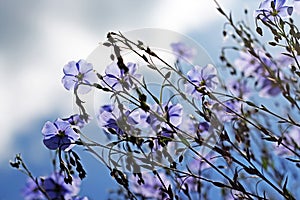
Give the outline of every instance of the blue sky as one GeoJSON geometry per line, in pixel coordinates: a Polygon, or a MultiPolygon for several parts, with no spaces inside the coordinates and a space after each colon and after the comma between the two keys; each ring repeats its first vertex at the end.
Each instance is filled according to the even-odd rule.
{"type": "MultiPolygon", "coordinates": [[[[0,124],[2,135],[0,142],[0,200],[12,199],[21,199],[19,192],[24,184],[25,176],[10,168],[8,162],[15,154],[21,152],[29,165],[36,175],[47,175],[50,171],[50,164],[47,160],[49,153],[42,144],[41,128],[46,120],[53,120],[57,117],[66,117],[73,113],[72,94],[64,89],[61,83],[62,74],[62,68],[69,60],[77,60],[87,57],[105,37],[107,31],[127,31],[144,28],[163,28],[189,35],[202,45],[214,59],[218,58],[219,48],[222,43],[221,30],[224,20],[216,10],[213,1],[205,0],[169,0],[161,1],[157,0],[147,1],[134,0],[90,1],[79,0],[75,2],[70,0],[60,1],[56,0],[50,1],[34,1],[0,0],[0,82],[1,97],[0,102],[0,111],[5,114],[1,119],[0,124]]],[[[88,170],[88,178],[83,183],[82,194],[87,194],[93,199],[103,194],[114,185],[105,168],[88,154],[83,152],[82,156],[88,170]]],[[[242,12],[241,7],[253,8],[253,5],[258,5],[260,1],[253,1],[246,3],[242,0],[219,0],[226,10],[233,10],[238,17],[242,12]]],[[[91,125],[90,132],[96,125],[91,125]]]]}

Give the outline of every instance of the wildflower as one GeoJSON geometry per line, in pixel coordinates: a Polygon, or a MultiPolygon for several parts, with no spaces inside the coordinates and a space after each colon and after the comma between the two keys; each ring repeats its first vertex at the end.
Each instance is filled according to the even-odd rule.
{"type": "Polygon", "coordinates": [[[123,109],[125,110],[120,110],[114,106],[112,105],[103,105],[105,106],[101,106],[100,111],[99,109],[98,119],[102,127],[106,133],[111,133],[119,135],[122,135],[129,132],[134,131],[134,127],[132,126],[139,124],[140,120],[140,115],[138,111],[131,111],[126,108],[123,109]]]}
{"type": "Polygon", "coordinates": [[[174,131],[172,127],[170,127],[170,125],[174,127],[179,127],[182,121],[183,109],[182,105],[180,104],[172,104],[170,101],[167,105],[166,102],[161,108],[159,105],[155,104],[151,109],[156,114],[150,113],[149,115],[146,121],[147,121],[154,131],[161,131],[162,135],[166,137],[170,137],[172,136],[174,131]],[[158,116],[162,117],[160,120],[158,116]]]}
{"type": "Polygon", "coordinates": [[[195,66],[187,73],[188,79],[190,82],[185,83],[185,87],[186,93],[190,94],[192,96],[197,99],[201,99],[201,96],[202,98],[204,92],[215,89],[218,83],[217,72],[214,66],[210,64],[209,64],[204,67],[197,66],[195,66]]]}
{"type": "Polygon", "coordinates": [[[142,179],[138,178],[138,176],[134,176],[134,175],[129,176],[129,181],[131,184],[131,188],[134,193],[146,198],[147,199],[161,199],[166,200],[164,199],[169,199],[167,194],[160,188],[163,188],[162,181],[166,186],[170,185],[171,183],[168,178],[164,173],[160,173],[159,175],[160,179],[158,177],[153,175],[149,173],[143,173],[142,175],[142,179]]]}
{"type": "Polygon", "coordinates": [[[245,98],[250,96],[251,91],[249,87],[247,87],[247,80],[240,80],[236,81],[236,80],[229,83],[229,88],[228,88],[231,93],[235,96],[241,98],[245,98]]]}
{"type": "Polygon", "coordinates": [[[62,82],[64,86],[67,90],[75,90],[78,86],[78,93],[80,94],[84,94],[88,93],[91,89],[91,85],[96,82],[97,82],[97,77],[94,71],[93,72],[93,67],[91,63],[88,63],[84,60],[82,59],[77,62],[73,61],[72,61],[65,65],[63,69],[64,74],[65,74],[63,78],[62,77],[62,82]]]}
{"type": "Polygon", "coordinates": [[[171,47],[173,51],[176,55],[178,61],[185,60],[185,59],[189,61],[191,61],[195,55],[195,53],[194,49],[190,48],[191,47],[185,46],[187,45],[181,42],[176,42],[178,43],[171,43],[171,47]]]}
{"type": "Polygon", "coordinates": [[[263,78],[261,81],[262,83],[259,94],[260,96],[265,97],[276,96],[281,93],[281,90],[277,83],[275,81],[268,78],[263,78]]]}
{"type": "MultiPolygon", "coordinates": [[[[47,177],[40,177],[37,179],[39,184],[40,188],[44,190],[44,191],[50,199],[62,200],[71,199],[79,199],[75,196],[79,193],[80,187],[79,189],[80,183],[80,179],[76,177],[74,178],[73,179],[72,184],[69,184],[65,183],[64,179],[64,175],[58,172],[56,172],[51,175],[47,177]]],[[[42,199],[46,199],[45,195],[41,192],[35,182],[31,179],[30,178],[27,182],[26,186],[23,191],[22,195],[24,196],[25,200],[42,199]]],[[[81,199],[85,199],[83,198],[78,198],[81,199]]]]}
{"type": "Polygon", "coordinates": [[[49,121],[46,122],[42,130],[44,137],[43,141],[46,147],[52,150],[57,150],[55,149],[60,148],[63,150],[67,151],[74,147],[74,142],[78,140],[80,136],[73,130],[70,123],[61,119],[57,119],[53,123],[49,121]]]}
{"type": "Polygon", "coordinates": [[[141,76],[140,74],[136,74],[137,68],[138,70],[137,64],[133,63],[128,63],[127,65],[128,71],[119,68],[116,62],[113,62],[113,63],[107,66],[105,71],[105,75],[103,78],[102,86],[109,86],[113,89],[117,91],[123,90],[123,88],[129,90],[133,84],[134,83],[134,79],[141,80],[141,76]]]}
{"type": "MultiPolygon", "coordinates": [[[[296,147],[300,147],[300,131],[299,127],[294,127],[290,129],[289,132],[286,132],[283,137],[282,143],[291,148],[292,149],[296,147]]],[[[285,147],[281,145],[274,144],[275,152],[279,155],[292,155],[294,154],[285,147]]]]}
{"type": "MultiPolygon", "coordinates": [[[[26,183],[25,187],[22,191],[22,195],[24,198],[26,200],[43,199],[44,195],[42,193],[39,189],[36,182],[34,181],[30,178],[29,178],[26,183]]],[[[41,183],[40,179],[37,179],[39,185],[41,185],[41,183]]]]}
{"type": "Polygon", "coordinates": [[[284,18],[291,16],[291,15],[293,11],[293,7],[291,6],[286,6],[284,5],[286,1],[287,0],[264,0],[260,5],[258,10],[256,10],[256,16],[261,19],[265,21],[268,19],[268,20],[275,21],[276,16],[277,17],[284,18]]]}
{"type": "Polygon", "coordinates": [[[69,118],[65,119],[64,120],[64,121],[68,121],[71,125],[78,126],[80,129],[84,127],[89,121],[89,119],[87,120],[84,119],[84,116],[77,114],[73,114],[75,115],[71,115],[69,118]]]}
{"type": "Polygon", "coordinates": [[[43,185],[42,186],[45,190],[48,195],[51,199],[55,199],[59,200],[70,199],[79,193],[80,187],[79,189],[80,183],[80,179],[78,178],[73,178],[72,184],[69,184],[65,183],[64,179],[64,175],[60,173],[55,173],[48,177],[43,181],[43,185]]]}

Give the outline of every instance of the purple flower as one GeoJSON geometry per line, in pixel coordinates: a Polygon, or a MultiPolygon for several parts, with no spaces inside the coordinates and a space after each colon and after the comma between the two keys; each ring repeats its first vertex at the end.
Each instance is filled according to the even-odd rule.
{"type": "Polygon", "coordinates": [[[195,55],[195,50],[191,48],[190,48],[183,43],[182,42],[178,42],[176,43],[171,43],[171,47],[173,51],[173,53],[175,53],[177,57],[177,59],[178,61],[185,60],[185,59],[189,61],[191,61],[195,55]]]}
{"type": "Polygon", "coordinates": [[[138,124],[140,120],[140,115],[138,111],[131,111],[126,108],[122,108],[125,110],[120,110],[114,106],[112,105],[105,105],[100,107],[99,113],[97,117],[99,121],[101,126],[104,130],[106,133],[110,133],[120,135],[122,135],[126,133],[133,133],[134,131],[134,125],[138,124]]]}
{"type": "Polygon", "coordinates": [[[169,126],[171,125],[174,127],[178,127],[180,126],[182,122],[183,108],[181,104],[172,104],[170,101],[167,105],[166,102],[161,108],[159,105],[155,104],[151,109],[154,113],[150,113],[146,120],[149,125],[151,126],[153,130],[157,132],[161,131],[161,134],[166,137],[170,137],[173,135],[174,131],[172,127],[169,126]]]}
{"type": "MultiPolygon", "coordinates": [[[[298,127],[294,127],[290,129],[288,133],[287,131],[284,135],[282,143],[288,146],[292,149],[293,149],[296,147],[300,147],[300,128],[298,127]]],[[[275,152],[279,155],[293,155],[293,153],[283,146],[281,145],[274,144],[275,152]]]]}
{"type": "Polygon", "coordinates": [[[64,86],[67,90],[73,90],[77,88],[78,86],[78,93],[82,94],[86,94],[87,93],[91,90],[91,86],[92,84],[97,82],[97,78],[96,74],[93,69],[92,63],[88,63],[84,60],[82,59],[77,62],[73,61],[72,61],[65,65],[63,69],[64,74],[65,74],[63,78],[62,77],[62,82],[64,86]]]}
{"type": "Polygon", "coordinates": [[[117,64],[118,63],[113,62],[113,63],[107,66],[105,71],[105,75],[103,78],[102,86],[109,86],[113,89],[117,91],[123,90],[123,88],[129,90],[133,84],[134,83],[134,79],[141,80],[142,76],[140,74],[136,74],[137,68],[137,64],[133,63],[128,63],[127,66],[128,70],[126,73],[124,69],[120,69],[117,64]]]}
{"type": "Polygon", "coordinates": [[[197,131],[195,131],[199,134],[200,134],[209,130],[210,125],[206,122],[200,122],[198,125],[197,131]]]}
{"type": "Polygon", "coordinates": [[[75,144],[71,144],[78,140],[80,136],[73,130],[70,123],[61,119],[57,119],[54,123],[47,121],[44,126],[42,130],[44,137],[43,141],[46,147],[52,150],[57,150],[55,149],[60,148],[63,150],[67,151],[71,149],[75,144]]]}
{"type": "MultiPolygon", "coordinates": [[[[159,179],[160,178],[158,178],[152,174],[148,173],[144,173],[143,172],[142,177],[144,181],[142,182],[140,181],[138,177],[133,175],[129,176],[129,180],[132,191],[136,194],[138,194],[147,199],[163,199],[161,200],[168,199],[166,194],[160,189],[164,187],[163,186],[159,179]]],[[[171,183],[168,179],[164,173],[160,173],[160,177],[165,185],[168,187],[171,183]]]]}
{"type": "MultiPolygon", "coordinates": [[[[249,53],[242,51],[241,50],[239,58],[235,60],[235,65],[239,70],[243,72],[243,73],[246,77],[250,76],[254,76],[258,74],[260,75],[261,74],[264,72],[264,68],[261,62],[256,58],[249,53]]],[[[262,56],[260,56],[261,60],[263,61],[266,66],[274,66],[274,63],[268,58],[264,55],[264,52],[260,53],[261,52],[257,51],[257,54],[262,54],[262,56]]]]}
{"type": "Polygon", "coordinates": [[[258,10],[256,10],[256,14],[255,15],[259,18],[265,21],[268,19],[274,22],[276,17],[280,17],[283,18],[288,17],[292,14],[293,10],[293,7],[291,6],[284,6],[286,0],[264,0],[260,5],[258,10]],[[274,3],[274,7],[272,7],[272,2],[274,3]]]}
{"type": "MultiPolygon", "coordinates": [[[[188,158],[190,159],[186,164],[191,172],[195,174],[199,174],[199,172],[203,173],[206,170],[210,169],[211,167],[204,159],[198,158],[188,158]]],[[[187,185],[189,189],[189,192],[193,193],[194,192],[199,192],[199,190],[198,190],[201,183],[200,183],[199,179],[192,177],[187,177],[189,178],[184,177],[178,180],[183,183],[185,183],[181,186],[184,187],[181,189],[187,189],[187,185]]],[[[204,153],[206,154],[201,153],[204,158],[214,165],[216,164],[216,160],[217,156],[214,152],[215,151],[210,151],[208,152],[204,153]]]]}
{"type": "Polygon", "coordinates": [[[228,88],[230,92],[231,93],[235,96],[241,98],[245,98],[250,96],[251,91],[247,86],[247,80],[245,79],[241,79],[243,80],[237,80],[237,81],[235,80],[230,82],[229,84],[229,88],[228,88]]]}
{"type": "MultiPolygon", "coordinates": [[[[37,179],[38,181],[39,186],[44,190],[50,199],[60,200],[75,199],[77,199],[75,197],[79,192],[80,188],[80,179],[78,178],[73,178],[72,184],[66,184],[64,181],[64,175],[60,173],[57,172],[48,177],[41,177],[37,179]]],[[[23,191],[22,194],[24,196],[25,200],[46,199],[46,198],[43,193],[39,190],[35,182],[31,179],[29,179],[26,184],[26,186],[23,191]]]]}
{"type": "Polygon", "coordinates": [[[197,66],[195,66],[189,71],[188,71],[187,75],[190,82],[185,83],[185,87],[186,93],[190,94],[191,95],[195,98],[200,100],[203,95],[202,91],[212,90],[216,88],[218,83],[217,72],[214,66],[210,64],[209,64],[204,67],[197,66]]]}
{"type": "MultiPolygon", "coordinates": [[[[282,81],[284,80],[283,75],[280,70],[279,67],[283,69],[294,62],[292,59],[285,56],[279,56],[271,60],[271,59],[265,56],[261,56],[261,61],[255,58],[251,55],[247,53],[241,53],[239,59],[235,61],[236,66],[239,67],[246,77],[250,76],[255,77],[255,81],[256,81],[260,91],[259,95],[263,97],[275,96],[280,94],[281,90],[278,84],[274,78],[270,74],[270,72],[280,75],[282,81]]],[[[242,82],[241,85],[236,87],[247,92],[248,90],[242,82]]]]}
{"type": "Polygon", "coordinates": [[[48,177],[43,181],[43,185],[42,186],[48,195],[51,199],[63,200],[68,199],[72,199],[72,197],[74,197],[79,193],[80,187],[80,179],[78,178],[73,178],[72,184],[66,184],[64,181],[64,175],[60,173],[55,173],[48,177]]]}
{"type": "Polygon", "coordinates": [[[242,108],[242,103],[239,101],[232,99],[230,99],[225,101],[224,100],[223,104],[216,102],[211,106],[212,111],[213,111],[220,122],[232,122],[232,120],[236,118],[236,114],[234,113],[240,114],[241,106],[242,108]]]}
{"type": "Polygon", "coordinates": [[[89,119],[86,121],[83,116],[78,114],[75,114],[66,119],[64,119],[64,121],[68,121],[71,125],[77,126],[81,129],[82,128],[88,123],[90,119],[89,119]]]}
{"type": "MultiPolygon", "coordinates": [[[[31,178],[27,180],[25,187],[22,191],[22,195],[24,198],[26,200],[43,199],[44,196],[40,190],[39,190],[37,185],[35,181],[34,182],[31,178]]],[[[38,180],[38,184],[41,185],[41,183],[40,179],[36,179],[38,180]]]]}
{"type": "Polygon", "coordinates": [[[261,83],[262,81],[262,83],[259,94],[261,97],[265,97],[276,96],[281,93],[281,90],[277,83],[273,82],[275,81],[268,78],[262,78],[261,83]]]}

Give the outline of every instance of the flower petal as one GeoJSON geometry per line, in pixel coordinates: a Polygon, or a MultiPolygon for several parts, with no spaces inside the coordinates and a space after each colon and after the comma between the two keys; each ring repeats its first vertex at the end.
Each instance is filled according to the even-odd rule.
{"type": "Polygon", "coordinates": [[[84,81],[87,81],[92,84],[97,82],[98,80],[96,73],[92,70],[84,74],[84,81]]]}
{"type": "Polygon", "coordinates": [[[119,67],[118,68],[117,63],[114,62],[112,63],[106,67],[105,72],[106,75],[112,75],[116,77],[120,77],[121,75],[121,73],[119,67]]]}
{"type": "Polygon", "coordinates": [[[72,61],[70,62],[63,67],[63,71],[65,75],[74,75],[74,76],[78,74],[78,71],[76,67],[76,62],[74,61],[72,61]]]}
{"type": "Polygon", "coordinates": [[[275,5],[276,9],[279,9],[285,4],[286,0],[275,0],[275,5]]]}
{"type": "Polygon", "coordinates": [[[78,80],[75,76],[68,75],[65,75],[62,79],[62,83],[67,90],[71,90],[74,89],[75,84],[79,81],[78,80]]]}
{"type": "Polygon", "coordinates": [[[56,136],[52,137],[48,139],[44,139],[43,142],[45,146],[51,150],[56,150],[59,146],[59,144],[60,138],[56,136]]]}
{"type": "Polygon", "coordinates": [[[77,92],[80,94],[86,94],[91,91],[92,87],[88,85],[79,85],[78,88],[77,92]]]}
{"type": "Polygon", "coordinates": [[[42,129],[42,132],[44,136],[51,135],[52,135],[56,134],[58,130],[57,130],[56,126],[52,123],[53,122],[47,121],[44,125],[42,129]]]}
{"type": "Polygon", "coordinates": [[[278,11],[278,15],[283,18],[286,17],[287,17],[291,16],[293,11],[293,7],[288,6],[285,6],[281,7],[278,11]]]}
{"type": "Polygon", "coordinates": [[[88,63],[84,60],[82,59],[77,62],[78,67],[78,71],[82,74],[84,74],[92,70],[93,69],[93,65],[90,63],[88,63]]]}
{"type": "Polygon", "coordinates": [[[64,131],[71,126],[69,122],[67,121],[61,120],[63,119],[58,118],[54,123],[54,125],[59,129],[57,130],[64,131]]]}
{"type": "Polygon", "coordinates": [[[75,141],[77,141],[80,137],[79,133],[78,135],[70,126],[65,130],[65,135],[68,136],[69,139],[75,141]]]}

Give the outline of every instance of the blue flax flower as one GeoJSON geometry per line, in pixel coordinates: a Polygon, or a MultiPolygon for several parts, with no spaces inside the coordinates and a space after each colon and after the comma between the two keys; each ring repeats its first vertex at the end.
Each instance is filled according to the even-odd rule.
{"type": "Polygon", "coordinates": [[[74,197],[79,193],[80,187],[80,179],[78,178],[73,178],[72,184],[66,184],[64,180],[64,175],[60,173],[54,173],[49,177],[45,179],[43,183],[43,187],[50,198],[53,199],[61,200],[68,199],[72,199],[72,197],[74,197]]]}
{"type": "Polygon", "coordinates": [[[183,108],[181,104],[173,104],[170,102],[167,104],[162,105],[163,109],[163,111],[159,105],[155,104],[151,109],[151,110],[156,113],[150,113],[146,121],[151,126],[154,131],[158,132],[160,131],[162,135],[166,137],[170,137],[173,135],[174,131],[172,127],[169,126],[178,127],[180,126],[182,122],[183,108]],[[163,117],[160,119],[157,117],[158,116],[163,117]]]}
{"type": "MultiPolygon", "coordinates": [[[[44,196],[40,190],[39,190],[37,185],[35,181],[34,181],[30,178],[29,178],[26,183],[25,187],[22,191],[22,195],[24,198],[26,200],[43,199],[44,197],[44,196]]],[[[41,179],[36,179],[38,180],[38,184],[41,185],[41,179]]]]}
{"type": "Polygon", "coordinates": [[[216,88],[218,83],[217,72],[214,66],[210,64],[209,64],[204,67],[197,66],[197,65],[192,68],[187,74],[188,79],[190,82],[185,83],[185,89],[186,93],[197,99],[201,99],[203,95],[202,91],[203,92],[208,90],[212,90],[216,88]]]}
{"type": "Polygon", "coordinates": [[[124,69],[120,69],[115,61],[113,63],[107,66],[105,70],[105,76],[104,74],[102,85],[105,86],[109,86],[113,89],[117,91],[123,90],[123,88],[129,90],[133,84],[134,83],[134,79],[141,80],[141,76],[140,74],[136,74],[137,68],[138,70],[137,64],[128,62],[127,66],[128,70],[126,73],[124,69]]]}
{"type": "Polygon", "coordinates": [[[287,0],[264,0],[260,5],[258,10],[256,10],[256,14],[255,15],[265,21],[268,19],[272,21],[274,21],[276,17],[285,18],[291,16],[291,15],[293,11],[293,7],[291,6],[286,6],[284,5],[286,1],[287,0]],[[274,3],[274,7],[272,7],[272,2],[274,3]]]}
{"type": "Polygon", "coordinates": [[[85,94],[89,92],[92,88],[91,87],[92,84],[97,82],[97,76],[93,69],[92,63],[88,63],[84,60],[82,59],[77,62],[73,61],[72,61],[65,65],[63,69],[64,74],[65,74],[63,78],[62,77],[62,82],[64,86],[67,90],[73,90],[77,88],[78,86],[78,93],[81,94],[85,94]]]}
{"type": "Polygon", "coordinates": [[[140,112],[136,111],[131,111],[126,108],[122,109],[124,110],[119,110],[118,108],[113,105],[105,105],[100,107],[99,113],[97,117],[100,123],[100,125],[104,130],[106,133],[110,133],[119,135],[123,135],[126,133],[130,133],[134,132],[134,125],[137,125],[140,121],[140,112]]]}
{"type": "Polygon", "coordinates": [[[184,60],[191,61],[195,55],[195,50],[189,47],[185,44],[181,42],[176,42],[178,43],[171,43],[171,47],[173,51],[174,54],[175,52],[178,61],[184,60]]]}
{"type": "MultiPolygon", "coordinates": [[[[72,184],[66,184],[64,181],[64,175],[60,173],[57,172],[47,177],[41,177],[37,178],[39,186],[44,190],[50,199],[60,200],[75,199],[82,199],[87,200],[87,199],[76,197],[80,190],[80,185],[81,181],[78,177],[73,178],[72,184]]],[[[46,198],[43,193],[39,190],[37,185],[36,184],[32,179],[28,179],[26,186],[23,191],[22,194],[25,200],[43,199],[47,199],[46,198]]]]}
{"type": "Polygon", "coordinates": [[[263,97],[277,96],[277,95],[281,93],[281,90],[277,83],[273,82],[275,81],[268,78],[262,78],[261,83],[262,81],[262,85],[261,86],[259,95],[263,97]]]}
{"type": "Polygon", "coordinates": [[[73,114],[75,115],[72,115],[68,118],[63,120],[67,121],[72,125],[77,126],[81,129],[82,128],[89,122],[90,118],[86,121],[83,117],[84,116],[77,114],[73,114]]]}
{"type": "Polygon", "coordinates": [[[71,144],[78,140],[80,136],[73,130],[70,123],[61,119],[57,119],[54,123],[47,121],[44,126],[42,130],[44,137],[43,141],[46,147],[52,150],[57,150],[55,149],[60,148],[63,150],[67,151],[71,149],[75,144],[71,144]]]}

